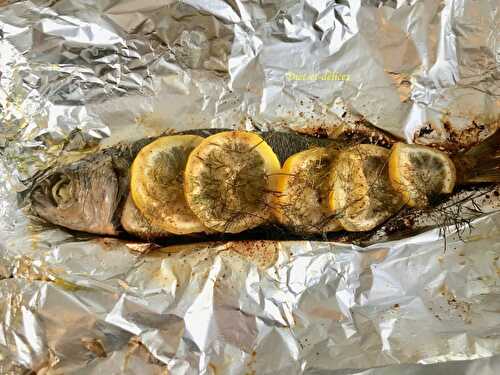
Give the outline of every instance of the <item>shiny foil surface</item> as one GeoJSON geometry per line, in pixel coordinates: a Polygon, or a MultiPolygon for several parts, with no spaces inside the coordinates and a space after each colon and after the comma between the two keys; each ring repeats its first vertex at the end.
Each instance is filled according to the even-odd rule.
{"type": "Polygon", "coordinates": [[[49,1],[0,1],[0,374],[324,374],[403,375],[446,373],[474,375],[500,374],[500,214],[498,201],[473,220],[471,228],[441,227],[435,223],[416,233],[382,240],[364,247],[352,244],[308,241],[201,243],[158,249],[149,244],[71,233],[30,220],[18,205],[16,193],[26,189],[38,171],[73,160],[108,146],[176,130],[214,128],[294,130],[332,135],[363,121],[406,140],[456,150],[479,142],[498,128],[500,113],[500,4],[494,0],[294,0],[290,1],[192,0],[53,0],[49,1]]]}

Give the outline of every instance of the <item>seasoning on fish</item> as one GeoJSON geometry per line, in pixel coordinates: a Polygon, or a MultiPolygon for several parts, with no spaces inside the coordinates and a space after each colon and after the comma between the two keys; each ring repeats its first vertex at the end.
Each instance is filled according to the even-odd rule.
{"type": "Polygon", "coordinates": [[[184,172],[188,156],[195,147],[202,142],[203,138],[195,135],[173,135],[160,138],[141,149],[132,164],[130,181],[131,195],[136,206],[152,226],[158,227],[167,232],[175,234],[187,234],[205,231],[205,227],[189,208],[184,197],[183,185],[184,181],[184,172]]]}
{"type": "Polygon", "coordinates": [[[330,181],[329,206],[332,214],[337,215],[343,228],[349,231],[368,231],[382,223],[397,212],[403,206],[403,202],[398,192],[393,189],[389,181],[387,167],[387,163],[389,156],[389,151],[379,146],[365,144],[361,144],[341,152],[332,165],[330,181]]]}
{"type": "Polygon", "coordinates": [[[389,162],[389,178],[394,189],[402,194],[405,203],[411,207],[424,207],[428,205],[430,197],[442,194],[447,194],[452,192],[454,188],[456,179],[456,174],[455,167],[451,159],[443,152],[429,147],[413,144],[407,144],[399,142],[392,146],[389,162]]]}
{"type": "Polygon", "coordinates": [[[307,150],[294,154],[285,161],[277,181],[276,216],[279,222],[298,233],[312,234],[336,231],[342,229],[335,215],[328,211],[328,179],[331,164],[335,154],[333,150],[319,147],[307,150]]]}
{"type": "Polygon", "coordinates": [[[228,233],[238,233],[259,226],[268,220],[271,214],[272,195],[275,188],[276,177],[280,170],[280,163],[276,155],[268,144],[255,133],[240,131],[230,131],[216,134],[207,138],[196,147],[189,157],[186,165],[185,178],[185,194],[188,205],[206,227],[216,231],[228,233]]]}

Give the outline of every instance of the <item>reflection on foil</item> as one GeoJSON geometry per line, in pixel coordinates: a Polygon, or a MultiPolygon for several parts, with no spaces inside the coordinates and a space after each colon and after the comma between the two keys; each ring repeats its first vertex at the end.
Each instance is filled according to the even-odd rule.
{"type": "Polygon", "coordinates": [[[334,137],[357,129],[383,140],[387,132],[411,141],[457,150],[477,143],[498,127],[500,115],[496,35],[498,12],[494,2],[463,1],[303,1],[281,2],[203,1],[33,0],[1,3],[0,16],[0,374],[100,374],[104,373],[143,374],[425,374],[429,373],[490,374],[500,373],[499,286],[500,270],[500,214],[493,212],[474,220],[472,232],[450,227],[445,244],[438,228],[423,226],[422,233],[391,241],[385,238],[367,247],[303,241],[244,244],[216,243],[156,249],[150,245],[72,234],[32,222],[18,209],[15,192],[25,189],[33,175],[52,164],[74,160],[101,147],[176,130],[199,128],[288,129],[334,137]],[[322,79],[325,72],[335,72],[350,79],[322,79]],[[293,73],[315,79],[286,79],[293,73]]]}
{"type": "MultiPolygon", "coordinates": [[[[437,229],[402,240],[376,244],[363,248],[344,244],[294,241],[277,243],[264,241],[253,245],[254,249],[245,253],[234,252],[232,243],[212,243],[166,248],[141,257],[131,256],[116,247],[88,252],[85,258],[93,257],[94,270],[88,271],[78,260],[64,262],[59,256],[83,258],[79,248],[68,242],[41,255],[32,255],[65,282],[47,280],[35,281],[20,274],[0,283],[1,315],[3,324],[2,347],[19,365],[31,368],[49,367],[55,374],[76,371],[92,374],[119,369],[132,374],[135,362],[147,366],[143,373],[154,374],[166,370],[176,374],[218,373],[230,374],[327,373],[326,370],[359,369],[400,364],[427,364],[489,357],[498,353],[498,275],[500,271],[500,247],[497,239],[500,228],[500,213],[476,220],[474,234],[461,241],[456,234],[449,235],[446,252],[437,229]]],[[[400,371],[423,371],[421,367],[399,367],[400,371]]],[[[360,369],[337,373],[359,373],[360,369]]]]}

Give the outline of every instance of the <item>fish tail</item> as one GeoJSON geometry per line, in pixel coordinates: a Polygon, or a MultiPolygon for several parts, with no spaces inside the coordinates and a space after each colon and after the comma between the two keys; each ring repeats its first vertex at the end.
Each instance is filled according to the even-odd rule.
{"type": "Polygon", "coordinates": [[[457,183],[461,184],[482,183],[487,182],[500,183],[500,130],[497,129],[495,133],[484,141],[465,152],[456,156],[453,160],[457,171],[457,183]]]}

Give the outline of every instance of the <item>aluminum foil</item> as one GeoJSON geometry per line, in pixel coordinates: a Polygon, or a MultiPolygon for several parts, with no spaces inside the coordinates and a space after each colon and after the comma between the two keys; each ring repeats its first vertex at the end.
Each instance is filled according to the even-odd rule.
{"type": "Polygon", "coordinates": [[[259,242],[248,244],[212,243],[162,249],[116,239],[74,235],[30,221],[18,207],[15,193],[27,188],[33,175],[50,165],[66,162],[107,146],[169,131],[197,128],[290,129],[328,134],[363,121],[407,140],[457,149],[476,143],[498,128],[500,113],[498,27],[500,10],[496,1],[451,0],[445,1],[356,0],[336,1],[224,1],[53,0],[0,2],[0,374],[317,374],[496,374],[500,372],[500,244],[500,213],[493,211],[475,219],[471,231],[434,228],[396,240],[384,240],[366,247],[328,242],[259,242]],[[263,252],[272,263],[257,262],[244,251],[263,252]]]}

